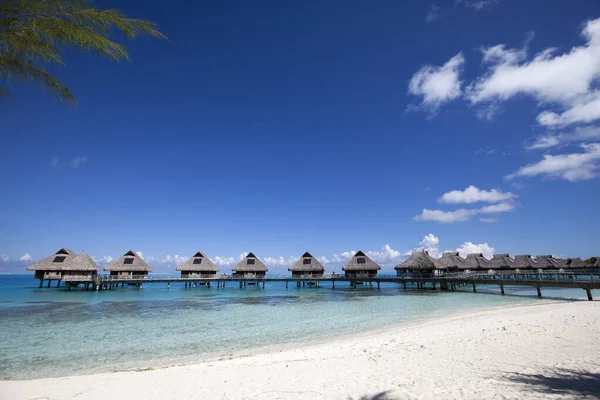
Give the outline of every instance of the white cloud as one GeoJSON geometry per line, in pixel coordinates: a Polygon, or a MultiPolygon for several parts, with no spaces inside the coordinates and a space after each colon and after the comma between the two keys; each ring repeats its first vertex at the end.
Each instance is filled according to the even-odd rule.
{"type": "Polygon", "coordinates": [[[480,214],[494,214],[513,211],[515,207],[513,203],[508,202],[501,203],[490,205],[475,209],[461,209],[450,211],[423,209],[421,213],[413,218],[417,221],[430,221],[442,223],[447,223],[462,222],[470,220],[474,216],[480,214]]]}
{"type": "Polygon", "coordinates": [[[332,262],[324,256],[320,256],[322,257],[316,257],[319,262],[321,262],[321,264],[328,264],[332,262]]]}
{"type": "Polygon", "coordinates": [[[61,160],[57,157],[54,157],[48,164],[49,166],[54,167],[58,166],[58,165],[60,161],[61,160]]]}
{"type": "Polygon", "coordinates": [[[244,252],[239,255],[239,259],[240,261],[244,259],[249,253],[250,252],[244,252]]]}
{"type": "Polygon", "coordinates": [[[480,218],[480,221],[486,223],[493,223],[497,222],[497,218],[480,218]]]}
{"type": "Polygon", "coordinates": [[[76,156],[71,162],[71,167],[73,168],[77,168],[87,162],[88,158],[89,157],[81,156],[76,156]]]}
{"type": "Polygon", "coordinates": [[[24,262],[30,262],[32,260],[32,256],[28,253],[25,254],[19,258],[19,261],[24,262]]]}
{"type": "Polygon", "coordinates": [[[465,60],[462,51],[453,57],[441,67],[426,65],[414,74],[409,83],[408,93],[423,98],[421,105],[416,108],[436,113],[442,104],[458,98],[462,94],[460,76],[465,60]]]}
{"type": "Polygon", "coordinates": [[[402,256],[401,252],[392,248],[389,244],[384,245],[380,251],[367,251],[366,254],[374,261],[379,264],[383,266],[393,266],[397,265],[400,260],[402,256]]]}
{"type": "Polygon", "coordinates": [[[351,259],[357,251],[352,250],[351,251],[347,251],[339,254],[334,254],[331,260],[335,263],[344,263],[351,259]]]}
{"type": "Polygon", "coordinates": [[[158,264],[162,266],[166,266],[171,268],[175,268],[185,262],[189,257],[182,256],[178,255],[166,255],[166,257],[165,258],[158,261],[158,264]]]}
{"type": "Polygon", "coordinates": [[[492,258],[495,251],[495,249],[489,246],[488,243],[478,244],[474,244],[471,242],[466,242],[456,249],[460,256],[464,258],[469,254],[476,253],[482,253],[485,258],[490,259],[492,258]]]}
{"type": "Polygon", "coordinates": [[[443,14],[441,7],[440,7],[435,4],[431,4],[430,8],[427,15],[425,19],[427,23],[429,23],[434,21],[440,18],[443,14]]]}
{"type": "Polygon", "coordinates": [[[113,259],[113,257],[106,255],[104,255],[104,256],[100,258],[97,258],[94,256],[89,257],[97,264],[100,265],[106,265],[110,263],[113,259]]]}
{"type": "Polygon", "coordinates": [[[143,252],[139,251],[134,252],[143,260],[147,263],[154,261],[154,257],[150,256],[145,256],[144,257],[143,252]]]}
{"type": "Polygon", "coordinates": [[[455,190],[445,193],[437,202],[449,204],[470,204],[478,202],[484,202],[493,203],[515,199],[517,196],[509,192],[505,192],[495,189],[489,191],[481,190],[474,186],[471,185],[464,190],[465,191],[455,190]]]}
{"type": "Polygon", "coordinates": [[[462,4],[466,7],[474,9],[478,11],[488,8],[499,3],[500,3],[501,0],[456,0],[455,2],[455,6],[462,4]]]}
{"type": "Polygon", "coordinates": [[[560,127],[578,123],[589,123],[600,119],[600,91],[596,91],[587,96],[583,96],[573,101],[564,112],[560,113],[549,111],[544,111],[537,116],[537,120],[540,125],[552,127],[560,127]]]}
{"type": "Polygon", "coordinates": [[[8,254],[6,253],[0,253],[0,263],[7,263],[11,260],[8,254]]]}
{"type": "Polygon", "coordinates": [[[277,257],[266,257],[261,260],[268,266],[271,267],[283,267],[291,265],[292,263],[296,261],[297,257],[291,256],[289,256],[287,260],[284,257],[281,256],[277,257]]]}
{"type": "Polygon", "coordinates": [[[461,222],[469,220],[474,215],[473,210],[461,209],[453,211],[432,210],[428,209],[423,209],[421,214],[414,217],[415,221],[433,221],[441,223],[448,223],[461,222]]]}
{"type": "Polygon", "coordinates": [[[577,127],[571,132],[554,135],[538,136],[533,144],[525,146],[525,150],[532,150],[545,149],[557,146],[561,144],[565,144],[573,142],[578,142],[600,140],[600,126],[586,126],[582,127],[577,127]]]}
{"type": "Polygon", "coordinates": [[[232,266],[236,264],[236,261],[234,257],[223,257],[217,256],[212,259],[211,259],[215,265],[219,266],[220,267],[228,267],[232,266]]]}
{"type": "MultiPolygon", "coordinates": [[[[530,61],[524,61],[525,49],[506,49],[504,45],[496,45],[483,50],[483,60],[489,67],[488,73],[475,81],[467,89],[467,97],[474,104],[482,102],[505,100],[520,94],[530,95],[543,103],[554,103],[570,108],[579,103],[581,99],[589,98],[592,83],[600,74],[600,19],[587,21],[581,33],[586,41],[585,45],[572,48],[569,52],[562,54],[555,54],[556,49],[549,48],[539,53],[530,61]]],[[[553,120],[547,114],[541,114],[547,116],[541,120],[548,122],[553,120]]],[[[566,116],[567,120],[574,117],[566,116]]]]}
{"type": "Polygon", "coordinates": [[[552,155],[546,154],[541,161],[521,167],[518,171],[505,177],[508,180],[520,177],[548,176],[549,177],[561,178],[573,182],[583,180],[591,179],[597,176],[596,170],[598,169],[597,161],[600,160],[600,143],[582,144],[584,152],[568,154],[552,155]]]}

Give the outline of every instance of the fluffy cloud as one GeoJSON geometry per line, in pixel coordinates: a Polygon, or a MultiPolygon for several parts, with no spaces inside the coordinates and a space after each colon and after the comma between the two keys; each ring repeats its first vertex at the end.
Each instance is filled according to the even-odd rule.
{"type": "Polygon", "coordinates": [[[566,54],[555,55],[555,49],[551,48],[545,50],[538,54],[530,62],[523,62],[524,49],[507,49],[502,45],[494,46],[483,50],[484,62],[489,65],[490,72],[474,82],[468,89],[468,99],[474,103],[496,100],[506,100],[518,94],[528,94],[543,102],[556,102],[564,104],[568,104],[589,93],[592,82],[600,75],[600,19],[586,22],[581,34],[587,41],[586,45],[573,48],[566,54]]]}
{"type": "Polygon", "coordinates": [[[584,152],[567,154],[554,155],[546,154],[541,161],[521,167],[518,171],[505,177],[508,180],[520,177],[525,177],[544,176],[564,179],[573,182],[582,180],[591,179],[597,176],[598,162],[600,159],[600,143],[582,144],[584,152]]]}
{"type": "Polygon", "coordinates": [[[493,203],[510,200],[514,199],[517,196],[512,193],[508,192],[505,193],[499,190],[493,189],[489,191],[481,190],[474,186],[471,185],[464,190],[465,191],[455,190],[445,193],[437,202],[449,204],[470,204],[480,202],[484,202],[493,203]]]}
{"type": "Polygon", "coordinates": [[[19,261],[24,262],[28,262],[32,261],[32,256],[28,253],[25,254],[19,258],[19,261]]]}
{"type": "Polygon", "coordinates": [[[76,156],[71,162],[71,167],[73,168],[77,168],[88,161],[88,157],[82,156],[76,156]]]}
{"type": "Polygon", "coordinates": [[[481,218],[479,219],[481,222],[488,223],[493,223],[497,222],[497,219],[495,218],[481,218]]]}
{"type": "Polygon", "coordinates": [[[495,249],[489,246],[488,243],[478,244],[474,244],[471,242],[466,242],[456,249],[460,256],[464,258],[469,254],[474,253],[482,253],[485,258],[490,259],[494,256],[495,249]]]}
{"type": "Polygon", "coordinates": [[[296,261],[297,257],[291,256],[289,256],[287,260],[284,257],[281,256],[277,257],[266,257],[261,260],[268,266],[271,267],[283,267],[291,265],[292,263],[296,261]]]}
{"type": "Polygon", "coordinates": [[[568,105],[566,110],[560,114],[555,112],[547,111],[542,112],[537,116],[537,120],[540,125],[552,127],[561,127],[578,123],[589,123],[600,119],[600,91],[596,91],[587,96],[582,96],[581,98],[575,99],[572,103],[568,105]]]}
{"type": "MultiPolygon", "coordinates": [[[[165,266],[171,268],[175,268],[180,265],[186,261],[187,261],[188,257],[177,255],[166,255],[166,257],[158,261],[158,265],[165,266]]],[[[140,256],[141,258],[141,255],[139,252],[140,256]]]]}
{"type": "Polygon", "coordinates": [[[147,263],[154,261],[154,257],[150,256],[145,256],[144,257],[143,252],[139,251],[134,252],[143,260],[147,263]]]}
{"type": "Polygon", "coordinates": [[[474,216],[480,214],[494,214],[513,211],[515,207],[513,203],[509,202],[504,202],[475,209],[461,209],[450,211],[423,209],[421,214],[414,217],[415,221],[432,221],[442,223],[446,223],[463,222],[469,220],[474,216]]]}
{"type": "Polygon", "coordinates": [[[418,108],[436,113],[442,104],[458,98],[462,92],[461,88],[462,84],[460,77],[465,60],[462,52],[457,54],[453,57],[441,67],[426,65],[414,74],[410,81],[409,86],[408,93],[423,98],[421,105],[418,108]]]}
{"type": "Polygon", "coordinates": [[[600,126],[587,126],[583,127],[578,127],[571,132],[553,135],[538,136],[533,144],[525,146],[526,150],[532,150],[545,149],[568,143],[577,142],[600,140],[600,126]]]}
{"type": "Polygon", "coordinates": [[[223,257],[217,256],[212,259],[211,259],[215,265],[216,265],[220,267],[230,267],[235,265],[236,261],[234,257],[223,257]]]}
{"type": "Polygon", "coordinates": [[[398,264],[401,259],[402,255],[400,251],[394,249],[388,244],[384,245],[380,251],[367,251],[366,254],[377,263],[383,266],[394,266],[398,264]]]}
{"type": "Polygon", "coordinates": [[[434,21],[440,18],[443,14],[441,7],[440,7],[435,4],[431,4],[430,8],[427,15],[425,19],[427,23],[429,23],[434,21]]]}
{"type": "Polygon", "coordinates": [[[352,258],[356,251],[352,250],[351,251],[347,251],[339,254],[334,254],[332,258],[332,262],[335,263],[345,263],[352,258]]]}
{"type": "Polygon", "coordinates": [[[104,255],[104,256],[100,258],[96,258],[95,256],[91,256],[91,258],[96,264],[101,265],[106,265],[110,263],[113,259],[113,257],[106,255],[104,255]]]}
{"type": "Polygon", "coordinates": [[[0,253],[0,263],[7,263],[11,260],[8,254],[6,253],[0,253]]]}

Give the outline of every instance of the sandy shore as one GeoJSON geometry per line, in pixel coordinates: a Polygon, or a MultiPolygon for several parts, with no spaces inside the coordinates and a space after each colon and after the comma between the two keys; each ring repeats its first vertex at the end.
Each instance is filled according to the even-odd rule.
{"type": "Polygon", "coordinates": [[[0,381],[0,400],[40,399],[74,399],[81,400],[132,399],[342,399],[495,399],[600,398],[600,301],[544,303],[467,313],[340,339],[336,341],[197,364],[137,372],[133,371],[26,381],[0,381]]]}

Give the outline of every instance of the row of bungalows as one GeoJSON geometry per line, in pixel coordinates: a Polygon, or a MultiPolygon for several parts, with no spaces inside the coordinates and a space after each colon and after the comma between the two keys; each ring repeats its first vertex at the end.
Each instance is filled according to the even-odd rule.
{"type": "Polygon", "coordinates": [[[468,254],[466,258],[461,258],[458,252],[445,252],[440,259],[432,258],[426,250],[415,252],[406,260],[395,267],[398,276],[406,276],[427,278],[445,272],[474,271],[485,271],[492,272],[497,271],[560,270],[594,268],[600,267],[600,257],[593,257],[584,262],[581,258],[573,258],[563,259],[555,258],[551,255],[539,255],[534,259],[529,255],[516,255],[514,259],[510,258],[509,254],[494,254],[490,260],[486,259],[482,253],[476,253],[468,254]]]}
{"type": "MultiPolygon", "coordinates": [[[[534,270],[571,270],[600,267],[600,257],[593,257],[585,261],[580,258],[557,259],[549,255],[539,255],[534,259],[529,255],[518,255],[513,259],[507,254],[495,254],[489,261],[480,253],[469,254],[465,259],[456,252],[445,252],[439,260],[431,257],[427,251],[416,251],[405,261],[395,267],[398,276],[429,277],[446,272],[471,271],[534,270]]],[[[81,283],[90,283],[97,279],[99,272],[98,265],[84,252],[78,255],[69,249],[63,248],[50,256],[26,268],[35,271],[34,279],[40,279],[40,286],[47,280],[50,287],[51,281],[81,283]]],[[[103,268],[113,280],[144,279],[153,270],[135,251],[129,251],[121,257],[113,261],[103,268]]],[[[207,279],[216,278],[219,270],[218,266],[202,253],[198,252],[176,268],[181,274],[181,278],[192,279],[207,279]]],[[[357,251],[343,267],[344,278],[357,280],[376,278],[381,267],[362,251],[357,251]]],[[[293,279],[324,279],[325,268],[317,258],[306,252],[289,267],[293,279]]],[[[249,253],[237,264],[232,268],[232,279],[265,279],[268,268],[254,253],[249,253]]]]}

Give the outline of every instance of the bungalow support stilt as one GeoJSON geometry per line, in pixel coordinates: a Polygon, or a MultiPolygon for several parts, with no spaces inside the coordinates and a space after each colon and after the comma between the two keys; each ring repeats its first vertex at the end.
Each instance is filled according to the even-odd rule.
{"type": "Polygon", "coordinates": [[[474,281],[472,284],[473,288],[473,292],[476,293],[476,285],[474,281]]]}
{"type": "Polygon", "coordinates": [[[593,301],[591,290],[592,289],[585,289],[586,291],[587,297],[589,301],[593,301]]]}
{"type": "Polygon", "coordinates": [[[542,297],[541,290],[540,286],[535,287],[537,288],[537,293],[538,297],[542,297]]]}

